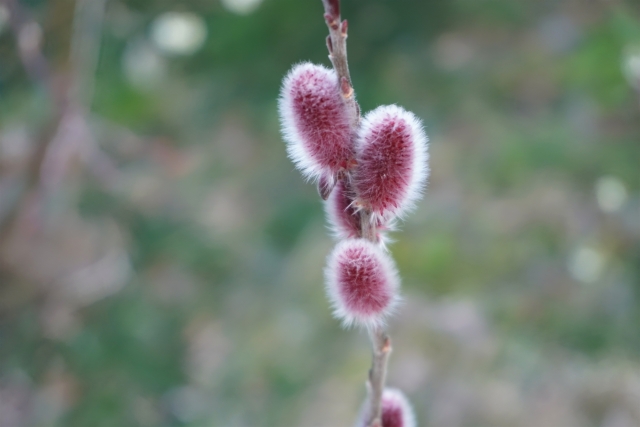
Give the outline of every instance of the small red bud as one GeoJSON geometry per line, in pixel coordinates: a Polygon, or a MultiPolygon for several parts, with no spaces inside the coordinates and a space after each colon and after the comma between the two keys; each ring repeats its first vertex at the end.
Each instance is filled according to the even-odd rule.
{"type": "Polygon", "coordinates": [[[328,13],[324,13],[324,18],[328,26],[333,30],[337,30],[339,27],[339,16],[335,16],[328,13]]]}
{"type": "Polygon", "coordinates": [[[343,20],[340,27],[342,35],[345,37],[347,36],[348,28],[348,24],[347,20],[343,20]]]}
{"type": "Polygon", "coordinates": [[[325,205],[326,213],[333,232],[338,239],[346,239],[359,237],[361,230],[360,216],[356,207],[353,202],[354,198],[353,192],[344,180],[340,180],[335,186],[325,205]]]}
{"type": "Polygon", "coordinates": [[[336,185],[336,181],[332,175],[324,175],[320,176],[317,184],[319,196],[324,200],[327,200],[330,196],[335,185],[336,185]]]}
{"type": "Polygon", "coordinates": [[[333,20],[334,19],[332,15],[328,13],[325,13],[323,16],[327,24],[330,25],[333,20]]]}
{"type": "Polygon", "coordinates": [[[340,13],[340,0],[323,0],[323,3],[326,13],[331,16],[335,17],[339,17],[340,13]]]}

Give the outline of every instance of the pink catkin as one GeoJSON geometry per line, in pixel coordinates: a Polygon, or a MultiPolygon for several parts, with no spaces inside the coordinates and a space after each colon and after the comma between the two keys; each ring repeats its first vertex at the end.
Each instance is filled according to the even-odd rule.
{"type": "Polygon", "coordinates": [[[339,90],[337,77],[335,71],[316,64],[306,63],[295,65],[284,79],[279,102],[279,109],[284,137],[287,143],[288,154],[305,176],[316,180],[324,174],[335,176],[338,171],[348,168],[353,164],[354,156],[348,112],[339,90]]]}
{"type": "Polygon", "coordinates": [[[353,181],[359,204],[373,211],[376,217],[387,219],[402,215],[414,206],[420,196],[428,175],[428,164],[427,139],[420,122],[413,114],[395,105],[379,107],[366,115],[361,124],[358,134],[356,147],[357,155],[357,167],[354,172],[353,181]]]}
{"type": "Polygon", "coordinates": [[[341,179],[335,186],[329,197],[325,203],[325,208],[328,220],[332,230],[335,236],[340,239],[344,239],[355,238],[359,236],[361,227],[360,216],[356,208],[353,203],[353,192],[348,188],[348,184],[341,179]]]}
{"type": "MultiPolygon", "coordinates": [[[[381,414],[382,427],[416,427],[416,422],[412,407],[402,392],[396,389],[386,388],[383,392],[381,404],[382,404],[382,416],[381,414]]],[[[366,402],[360,413],[356,427],[367,427],[365,418],[369,411],[369,402],[366,402]]]]}
{"type": "Polygon", "coordinates": [[[400,391],[395,389],[385,389],[382,398],[382,427],[416,427],[415,418],[411,407],[408,401],[400,391]]]}
{"type": "MultiPolygon", "coordinates": [[[[361,237],[361,221],[359,211],[354,202],[355,194],[350,185],[347,181],[339,180],[335,185],[325,203],[325,209],[328,221],[334,235],[338,240],[361,237]]],[[[394,226],[392,221],[384,222],[378,218],[375,223],[377,242],[384,246],[386,239],[385,231],[393,230],[394,226]]]]}
{"type": "Polygon", "coordinates": [[[339,243],[329,257],[326,271],[327,287],[327,292],[334,308],[334,315],[342,320],[345,327],[355,323],[371,328],[380,326],[396,305],[398,301],[399,278],[393,260],[378,245],[363,239],[348,239],[339,243]]]}

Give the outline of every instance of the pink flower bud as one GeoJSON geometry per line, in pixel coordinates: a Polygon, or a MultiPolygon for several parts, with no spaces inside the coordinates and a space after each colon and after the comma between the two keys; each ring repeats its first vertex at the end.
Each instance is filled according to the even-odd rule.
{"type": "Polygon", "coordinates": [[[335,71],[322,66],[309,63],[302,63],[293,67],[284,80],[279,101],[279,109],[284,137],[287,143],[288,154],[305,176],[316,179],[324,174],[335,175],[339,170],[348,168],[353,164],[354,154],[348,112],[339,90],[338,80],[335,71]]]}
{"type": "Polygon", "coordinates": [[[393,260],[380,248],[375,244],[364,239],[349,239],[339,243],[328,258],[328,265],[326,270],[327,292],[333,306],[335,317],[342,319],[345,326],[355,323],[369,327],[376,327],[382,324],[398,302],[398,292],[400,281],[393,260]]]}
{"type": "MultiPolygon", "coordinates": [[[[382,423],[382,427],[415,427],[416,423],[414,414],[410,404],[402,392],[396,389],[385,388],[383,392],[382,399],[382,414],[381,419],[382,423]]],[[[359,415],[356,427],[366,427],[366,418],[369,414],[369,402],[367,401],[363,407],[359,415]]]]}
{"type": "Polygon", "coordinates": [[[353,181],[358,203],[371,210],[378,218],[388,218],[400,216],[413,206],[420,196],[428,175],[428,165],[427,138],[418,119],[411,113],[395,105],[379,107],[366,115],[361,124],[356,144],[357,160],[357,167],[353,175],[353,181]]]}
{"type": "MultiPolygon", "coordinates": [[[[361,237],[361,220],[359,210],[354,203],[355,195],[349,183],[341,180],[336,183],[325,204],[325,209],[330,226],[334,236],[339,240],[353,238],[361,237]]],[[[393,221],[388,221],[384,222],[379,218],[375,218],[375,224],[377,241],[383,248],[388,240],[384,232],[395,229],[393,221]]]]}
{"type": "Polygon", "coordinates": [[[405,397],[403,393],[396,389],[386,389],[383,391],[382,402],[382,427],[415,427],[416,423],[412,408],[408,401],[405,397]]]}
{"type": "Polygon", "coordinates": [[[335,186],[325,204],[325,208],[328,220],[334,235],[339,239],[357,238],[360,234],[361,228],[360,216],[353,202],[354,198],[353,192],[343,180],[340,180],[335,186]]]}

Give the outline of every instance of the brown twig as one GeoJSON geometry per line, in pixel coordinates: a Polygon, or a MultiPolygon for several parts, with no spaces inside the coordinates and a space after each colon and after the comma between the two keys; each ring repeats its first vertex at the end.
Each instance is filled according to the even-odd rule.
{"type": "Polygon", "coordinates": [[[329,53],[329,57],[337,74],[340,87],[340,91],[348,107],[351,120],[351,125],[353,130],[357,129],[359,118],[359,107],[355,99],[353,86],[351,80],[348,67],[346,41],[348,34],[348,24],[346,20],[341,21],[340,14],[340,0],[323,0],[325,11],[324,17],[329,30],[329,35],[326,40],[329,53]]]}
{"type": "MultiPolygon", "coordinates": [[[[340,0],[323,0],[325,12],[324,17],[329,30],[329,35],[327,39],[327,47],[329,51],[329,57],[337,74],[340,87],[340,92],[348,108],[352,133],[354,138],[358,127],[360,118],[360,110],[358,106],[349,72],[347,57],[346,41],[348,34],[348,24],[346,20],[342,21],[340,17],[340,0]]],[[[384,390],[388,360],[391,350],[391,341],[383,326],[369,331],[373,347],[373,358],[371,368],[369,372],[368,391],[368,412],[365,417],[367,427],[382,427],[381,415],[382,409],[382,394],[384,390]]],[[[361,237],[377,243],[378,239],[375,224],[370,211],[365,208],[360,210],[361,237]]],[[[349,176],[343,176],[345,183],[349,186],[349,176]]]]}

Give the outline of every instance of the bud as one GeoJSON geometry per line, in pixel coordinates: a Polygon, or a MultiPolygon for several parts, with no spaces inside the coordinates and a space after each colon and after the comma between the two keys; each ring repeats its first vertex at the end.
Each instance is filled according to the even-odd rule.
{"type": "Polygon", "coordinates": [[[335,71],[322,66],[309,63],[302,63],[293,67],[284,80],[279,101],[279,109],[284,137],[286,141],[289,156],[306,177],[316,179],[325,174],[334,176],[342,169],[346,169],[353,163],[354,153],[352,145],[348,111],[340,93],[338,81],[335,71]]]}
{"type": "MultiPolygon", "coordinates": [[[[355,195],[349,183],[343,180],[339,180],[326,200],[325,206],[325,210],[329,224],[334,235],[338,240],[353,238],[361,237],[361,218],[357,207],[354,201],[355,195]]],[[[379,218],[375,218],[376,242],[383,248],[388,241],[385,231],[391,231],[395,228],[393,221],[383,221],[379,218]]]]}
{"type": "Polygon", "coordinates": [[[360,216],[354,204],[354,195],[350,187],[344,180],[340,180],[335,186],[325,204],[325,208],[328,220],[334,235],[339,239],[345,239],[360,237],[361,227],[360,216]]]}
{"type": "Polygon", "coordinates": [[[328,296],[334,308],[334,316],[342,319],[345,326],[350,326],[354,322],[371,328],[380,326],[393,309],[399,300],[398,293],[400,282],[393,260],[377,245],[364,239],[349,239],[339,243],[328,258],[328,265],[326,271],[326,287],[328,296]]]}
{"type": "MultiPolygon", "coordinates": [[[[382,408],[381,423],[383,427],[415,427],[416,423],[414,414],[410,404],[402,392],[396,389],[385,388],[383,392],[381,404],[382,408]]],[[[366,418],[369,413],[369,403],[367,402],[363,407],[360,413],[356,427],[366,427],[366,418]]]]}
{"type": "Polygon", "coordinates": [[[401,215],[411,208],[419,198],[428,176],[428,165],[427,138],[418,119],[411,113],[395,105],[379,107],[366,115],[361,124],[356,144],[357,160],[357,167],[353,175],[353,181],[358,203],[372,211],[375,217],[386,219],[401,215]]]}
{"type": "Polygon", "coordinates": [[[319,196],[324,200],[328,199],[336,183],[334,177],[331,175],[324,174],[319,177],[317,185],[319,196]]]}
{"type": "Polygon", "coordinates": [[[415,417],[411,406],[403,393],[396,389],[386,389],[383,391],[382,402],[382,427],[416,427],[415,417]]]}

